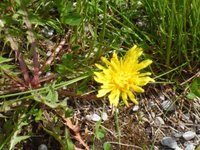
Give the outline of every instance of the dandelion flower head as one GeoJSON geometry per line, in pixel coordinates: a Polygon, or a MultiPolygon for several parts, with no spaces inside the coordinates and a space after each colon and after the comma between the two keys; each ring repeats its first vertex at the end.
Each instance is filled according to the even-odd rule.
{"type": "Polygon", "coordinates": [[[129,98],[133,103],[138,104],[138,102],[135,97],[134,93],[140,93],[144,92],[143,86],[150,82],[156,82],[150,77],[148,77],[152,74],[149,72],[141,72],[141,70],[145,68],[153,62],[149,59],[139,62],[138,58],[142,55],[144,49],[140,48],[139,49],[136,45],[127,51],[124,57],[118,58],[118,57],[115,51],[110,61],[104,57],[101,58],[102,60],[105,64],[105,66],[99,65],[101,64],[96,64],[96,68],[100,69],[100,72],[94,72],[95,76],[94,77],[95,81],[101,84],[102,84],[98,92],[97,97],[102,97],[108,94],[109,101],[111,105],[113,105],[117,107],[120,99],[122,98],[122,99],[126,106],[129,106],[128,101],[129,98]]]}

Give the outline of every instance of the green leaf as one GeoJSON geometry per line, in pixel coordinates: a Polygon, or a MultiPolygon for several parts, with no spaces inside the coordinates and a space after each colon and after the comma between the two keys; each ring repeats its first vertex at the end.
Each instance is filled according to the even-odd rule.
{"type": "Polygon", "coordinates": [[[11,61],[12,59],[5,58],[1,56],[0,57],[0,64],[3,63],[11,61]]]}
{"type": "Polygon", "coordinates": [[[14,138],[13,139],[11,142],[10,149],[8,150],[12,150],[15,146],[17,144],[24,140],[28,139],[30,136],[17,136],[14,138]]]}
{"type": "Polygon", "coordinates": [[[43,112],[40,108],[35,114],[35,121],[37,122],[43,119],[42,114],[43,116],[43,112]]]}
{"type": "Polygon", "coordinates": [[[103,150],[111,150],[111,144],[106,142],[103,144],[103,150]]]}
{"type": "Polygon", "coordinates": [[[191,100],[195,100],[193,99],[197,98],[197,95],[196,95],[192,92],[191,92],[187,94],[187,98],[191,100]]]}
{"type": "Polygon", "coordinates": [[[64,100],[60,102],[50,101],[49,100],[47,97],[47,95],[34,92],[33,94],[32,92],[33,98],[34,100],[38,102],[42,103],[48,106],[49,106],[49,107],[54,109],[55,108],[66,108],[67,110],[67,104],[66,100],[64,100]]]}
{"type": "Polygon", "coordinates": [[[66,75],[65,74],[69,72],[72,73],[70,72],[74,73],[74,68],[76,63],[73,61],[72,54],[65,54],[64,56],[63,54],[62,60],[62,64],[57,65],[56,69],[58,73],[62,74],[66,75]]]}
{"type": "Polygon", "coordinates": [[[26,117],[27,113],[26,115],[25,113],[21,115],[18,119],[18,121],[15,127],[14,128],[12,134],[11,132],[11,137],[10,141],[9,150],[13,150],[14,149],[16,144],[17,144],[23,140],[24,140],[30,137],[31,136],[19,136],[20,133],[24,125],[25,126],[28,124],[26,120],[25,122],[24,120],[27,116],[26,117]]]}
{"type": "Polygon", "coordinates": [[[70,136],[69,132],[67,128],[65,128],[65,135],[63,140],[64,140],[66,144],[64,145],[65,149],[73,150],[74,149],[74,145],[70,138],[70,136]]]}
{"type": "Polygon", "coordinates": [[[191,92],[195,94],[196,96],[200,97],[200,78],[197,78],[193,79],[191,87],[191,92]]]}
{"type": "Polygon", "coordinates": [[[71,66],[73,64],[72,59],[72,54],[64,54],[62,57],[62,63],[67,66],[71,66]]]}
{"type": "Polygon", "coordinates": [[[52,86],[49,86],[48,93],[46,98],[48,99],[46,100],[52,103],[54,103],[58,102],[58,94],[56,90],[55,92],[55,88],[54,90],[52,86]]]}
{"type": "Polygon", "coordinates": [[[102,128],[101,128],[100,124],[101,126],[101,120],[97,122],[95,126],[95,137],[99,140],[103,138],[104,138],[105,134],[105,130],[102,128]]]}
{"type": "Polygon", "coordinates": [[[76,12],[70,12],[66,14],[61,17],[61,22],[64,24],[74,26],[78,26],[81,22],[81,18],[80,14],[79,14],[76,12]]]}
{"type": "Polygon", "coordinates": [[[30,13],[28,17],[29,17],[30,22],[33,24],[35,24],[43,26],[45,25],[44,20],[41,19],[38,15],[30,13]]]}
{"type": "Polygon", "coordinates": [[[104,132],[100,130],[99,129],[96,133],[96,138],[100,140],[100,139],[104,138],[104,132]]]}
{"type": "Polygon", "coordinates": [[[46,21],[46,24],[52,28],[56,30],[56,32],[60,33],[58,34],[63,34],[63,28],[61,28],[60,23],[59,21],[51,19],[50,19],[46,21]]]}
{"type": "Polygon", "coordinates": [[[1,56],[0,57],[0,75],[4,74],[5,72],[10,75],[14,76],[15,75],[13,71],[12,73],[12,69],[15,68],[15,66],[13,65],[6,64],[12,60],[12,59],[5,58],[1,56]]]}

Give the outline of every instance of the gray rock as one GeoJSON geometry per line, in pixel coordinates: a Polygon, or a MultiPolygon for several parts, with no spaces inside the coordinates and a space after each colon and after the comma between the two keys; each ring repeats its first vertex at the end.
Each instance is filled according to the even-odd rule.
{"type": "Polygon", "coordinates": [[[186,146],[185,150],[195,150],[195,146],[191,143],[186,146]]]}
{"type": "Polygon", "coordinates": [[[169,100],[166,100],[162,102],[161,105],[163,109],[167,111],[171,111],[175,110],[175,104],[169,100]]]}
{"type": "Polygon", "coordinates": [[[161,140],[161,144],[164,146],[166,146],[173,149],[177,149],[178,147],[176,140],[170,137],[165,137],[161,140]]]}
{"type": "Polygon", "coordinates": [[[182,135],[184,139],[188,141],[189,140],[193,139],[196,135],[196,133],[192,131],[188,131],[186,132],[182,135]]]}
{"type": "Polygon", "coordinates": [[[38,148],[38,150],[48,150],[47,146],[45,144],[41,144],[38,148]]]}

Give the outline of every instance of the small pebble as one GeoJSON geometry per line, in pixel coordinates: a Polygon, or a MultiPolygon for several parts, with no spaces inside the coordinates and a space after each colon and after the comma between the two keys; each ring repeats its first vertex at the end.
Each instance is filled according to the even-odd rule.
{"type": "Polygon", "coordinates": [[[164,146],[166,146],[173,149],[177,149],[178,146],[176,140],[170,137],[165,137],[161,140],[161,144],[164,146]]]}
{"type": "Polygon", "coordinates": [[[50,27],[46,27],[42,29],[42,32],[46,38],[47,36],[48,38],[53,36],[54,32],[54,30],[49,28],[50,27]]]}
{"type": "Polygon", "coordinates": [[[182,119],[186,122],[189,123],[193,123],[191,119],[190,121],[190,114],[188,113],[186,113],[182,115],[182,119]]]}
{"type": "Polygon", "coordinates": [[[179,123],[178,127],[183,130],[185,129],[185,124],[183,122],[179,122],[179,123]]]}
{"type": "Polygon", "coordinates": [[[48,150],[47,146],[45,144],[41,144],[38,148],[38,150],[48,150]]]}
{"type": "Polygon", "coordinates": [[[165,100],[165,96],[164,95],[160,95],[159,97],[163,102],[165,100]]]}
{"type": "Polygon", "coordinates": [[[195,150],[195,146],[191,143],[186,146],[185,150],[195,150]]]}
{"type": "Polygon", "coordinates": [[[135,112],[139,110],[139,106],[138,105],[134,105],[132,109],[133,112],[135,112]]]}
{"type": "Polygon", "coordinates": [[[174,137],[178,138],[182,137],[183,134],[179,132],[178,132],[174,134],[174,137]]]}
{"type": "Polygon", "coordinates": [[[156,117],[155,120],[155,125],[160,126],[160,125],[164,125],[165,124],[164,120],[160,117],[156,117]]]}
{"type": "Polygon", "coordinates": [[[171,111],[175,110],[175,106],[170,100],[166,100],[162,102],[161,105],[163,109],[167,111],[171,111]]]}
{"type": "Polygon", "coordinates": [[[188,141],[189,140],[193,139],[196,135],[196,133],[192,131],[188,131],[186,132],[182,135],[184,139],[188,141]]]}
{"type": "Polygon", "coordinates": [[[48,57],[52,55],[52,52],[51,51],[47,51],[46,56],[48,56],[48,57]]]}
{"type": "Polygon", "coordinates": [[[98,114],[97,114],[95,113],[91,115],[86,115],[86,119],[90,121],[91,121],[91,120],[96,122],[102,119],[101,118],[98,114]]]}
{"type": "Polygon", "coordinates": [[[104,121],[108,120],[108,116],[107,113],[103,112],[102,112],[101,116],[103,121],[104,121]]]}

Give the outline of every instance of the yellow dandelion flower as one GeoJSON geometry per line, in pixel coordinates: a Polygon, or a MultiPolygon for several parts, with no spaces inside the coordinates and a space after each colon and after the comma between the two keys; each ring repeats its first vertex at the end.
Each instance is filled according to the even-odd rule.
{"type": "Polygon", "coordinates": [[[143,86],[150,82],[155,82],[154,79],[150,78],[151,73],[149,72],[142,73],[139,71],[145,68],[153,62],[150,60],[145,60],[141,62],[139,62],[138,58],[142,55],[143,51],[142,48],[138,48],[137,46],[133,46],[132,48],[128,50],[125,56],[121,58],[118,58],[117,54],[114,52],[112,57],[110,61],[108,60],[104,57],[101,58],[102,60],[106,65],[105,67],[99,64],[95,64],[97,65],[95,66],[101,70],[101,72],[94,72],[95,76],[94,77],[95,81],[101,84],[101,88],[98,92],[97,97],[102,97],[109,93],[109,96],[108,96],[110,104],[117,106],[119,102],[119,100],[121,97],[126,106],[130,106],[128,104],[128,97],[133,103],[138,104],[138,102],[135,97],[133,93],[134,91],[134,93],[138,92],[139,93],[144,92],[143,86]]]}

